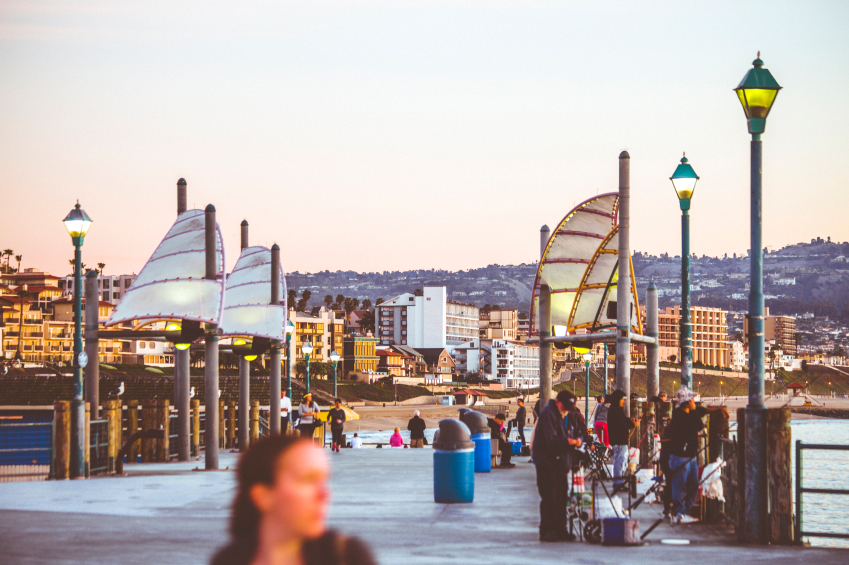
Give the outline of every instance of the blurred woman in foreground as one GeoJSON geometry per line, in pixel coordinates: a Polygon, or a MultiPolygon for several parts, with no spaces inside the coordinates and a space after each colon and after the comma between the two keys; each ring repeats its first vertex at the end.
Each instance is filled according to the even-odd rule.
{"type": "Polygon", "coordinates": [[[328,486],[329,466],[325,453],[309,440],[288,436],[273,436],[253,444],[240,461],[238,471],[238,490],[230,523],[231,541],[212,560],[212,565],[371,565],[375,563],[367,546],[359,540],[326,529],[326,520],[330,495],[328,486]]]}

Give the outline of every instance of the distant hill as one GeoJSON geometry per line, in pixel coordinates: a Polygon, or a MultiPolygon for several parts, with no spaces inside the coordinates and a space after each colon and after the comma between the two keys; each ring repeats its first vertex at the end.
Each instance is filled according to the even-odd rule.
{"type": "MultiPolygon", "coordinates": [[[[430,285],[445,285],[450,299],[482,306],[489,304],[528,313],[537,264],[515,265],[491,265],[482,268],[459,271],[423,270],[360,273],[352,271],[323,271],[315,273],[288,273],[287,279],[288,288],[298,291],[299,298],[303,289],[311,292],[309,306],[320,306],[328,294],[335,301],[338,294],[363,300],[368,298],[373,304],[378,297],[386,299],[430,285]]],[[[818,238],[808,243],[800,243],[777,250],[767,250],[764,256],[765,292],[767,304],[773,313],[796,314],[811,312],[818,316],[849,318],[849,242],[838,243],[818,238]]],[[[699,257],[694,255],[691,259],[691,285],[694,304],[719,307],[729,310],[742,311],[747,309],[749,265],[748,256],[699,257]]],[[[644,300],[646,287],[653,280],[658,287],[661,307],[680,303],[680,256],[661,255],[657,256],[636,252],[633,257],[640,302],[644,300]]]]}

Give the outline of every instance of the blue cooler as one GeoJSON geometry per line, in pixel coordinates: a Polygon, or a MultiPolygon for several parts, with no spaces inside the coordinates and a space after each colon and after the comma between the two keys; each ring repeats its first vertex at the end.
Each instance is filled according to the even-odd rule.
{"type": "Polygon", "coordinates": [[[471,439],[470,429],[458,419],[442,419],[439,423],[438,437],[433,440],[434,497],[436,503],[441,503],[473,502],[474,494],[475,444],[471,439]]]}
{"type": "Polygon", "coordinates": [[[606,518],[602,520],[602,529],[601,536],[603,545],[641,545],[639,530],[639,520],[624,518],[606,518]]]}
{"type": "Polygon", "coordinates": [[[460,420],[466,424],[471,433],[471,439],[474,443],[475,448],[474,457],[474,472],[491,472],[491,430],[488,425],[485,415],[479,412],[468,410],[461,410],[460,420]]]}

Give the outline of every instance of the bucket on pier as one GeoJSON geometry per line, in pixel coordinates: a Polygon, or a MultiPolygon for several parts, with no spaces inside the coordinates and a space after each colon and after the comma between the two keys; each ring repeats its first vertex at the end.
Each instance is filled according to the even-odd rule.
{"type": "Polygon", "coordinates": [[[491,472],[491,431],[488,425],[486,417],[482,413],[474,411],[462,409],[460,417],[461,421],[469,428],[471,435],[471,439],[474,443],[474,472],[491,472]]]}
{"type": "Polygon", "coordinates": [[[471,439],[471,434],[467,425],[457,419],[450,418],[439,421],[439,438],[434,440],[433,447],[434,494],[435,503],[473,502],[474,496],[475,444],[471,439]]]}

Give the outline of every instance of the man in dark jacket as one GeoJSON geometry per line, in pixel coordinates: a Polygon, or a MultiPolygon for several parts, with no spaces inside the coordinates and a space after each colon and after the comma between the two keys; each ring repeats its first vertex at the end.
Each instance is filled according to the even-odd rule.
{"type": "Polygon", "coordinates": [[[420,416],[419,410],[415,410],[413,418],[409,420],[407,428],[410,432],[410,448],[423,448],[424,442],[424,431],[426,428],[426,423],[420,416]]]}
{"type": "Polygon", "coordinates": [[[516,465],[511,463],[512,453],[512,446],[507,440],[507,434],[504,426],[504,422],[506,418],[503,413],[499,413],[492,419],[488,418],[487,422],[491,430],[491,439],[498,439],[498,445],[501,456],[500,468],[512,468],[516,465]]]}
{"type": "Polygon", "coordinates": [[[341,401],[338,397],[335,401],[335,407],[328,412],[328,421],[330,424],[332,436],[332,444],[331,451],[339,452],[344,427],[344,423],[346,420],[346,414],[342,406],[341,401]]]}
{"type": "Polygon", "coordinates": [[[625,483],[622,478],[626,475],[628,456],[630,431],[635,427],[636,420],[627,416],[624,410],[626,395],[622,390],[616,390],[610,397],[610,405],[607,418],[609,442],[613,449],[614,460],[613,465],[614,488],[618,489],[625,483]]]}
{"type": "Polygon", "coordinates": [[[518,407],[515,418],[513,421],[515,427],[517,428],[519,437],[522,443],[523,448],[526,444],[526,441],[524,433],[524,427],[526,420],[526,410],[524,405],[524,401],[522,398],[518,398],[517,401],[518,407]]]}
{"type": "Polygon", "coordinates": [[[540,508],[540,540],[549,542],[562,541],[573,541],[575,536],[566,530],[566,501],[568,493],[567,476],[570,462],[569,451],[571,447],[580,447],[582,439],[569,439],[564,421],[570,406],[574,404],[575,395],[565,390],[559,392],[556,399],[552,399],[543,407],[536,425],[532,445],[532,454],[536,469],[538,491],[541,497],[540,508]]]}

